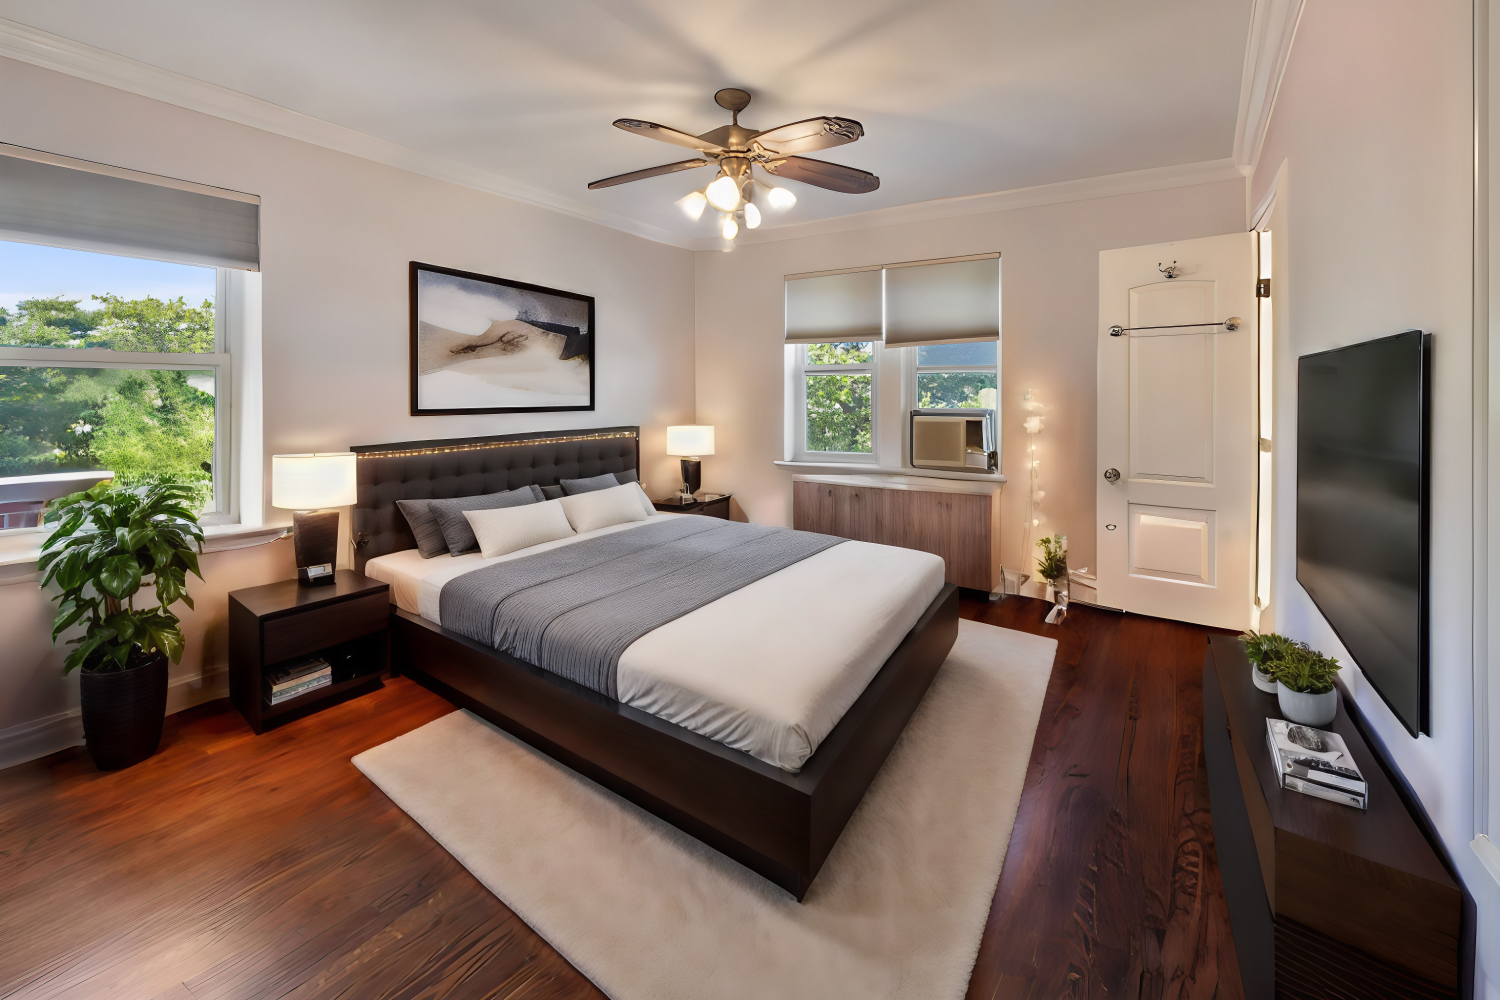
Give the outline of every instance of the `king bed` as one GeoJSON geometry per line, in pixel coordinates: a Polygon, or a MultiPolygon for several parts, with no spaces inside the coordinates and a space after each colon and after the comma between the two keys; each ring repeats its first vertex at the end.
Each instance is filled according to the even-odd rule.
{"type": "Polygon", "coordinates": [[[392,586],[392,667],[723,852],[801,899],[953,644],[957,633],[957,590],[943,581],[943,560],[926,553],[697,516],[655,513],[637,485],[639,428],[618,428],[358,447],[358,501],[352,514],[357,569],[392,586]],[[566,535],[497,554],[488,549],[455,555],[422,551],[399,501],[473,498],[526,488],[557,488],[596,478],[638,501],[627,520],[598,527],[576,522],[566,535]]]}

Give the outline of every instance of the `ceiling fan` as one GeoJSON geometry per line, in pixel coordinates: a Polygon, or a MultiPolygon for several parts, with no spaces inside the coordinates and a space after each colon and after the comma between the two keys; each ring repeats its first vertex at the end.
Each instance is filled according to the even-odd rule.
{"type": "Polygon", "coordinates": [[[879,187],[879,178],[866,171],[799,155],[856,141],[864,134],[861,123],[847,118],[819,116],[759,132],[739,125],[738,114],[751,102],[751,95],[742,89],[726,88],[715,93],[715,102],[732,113],[732,123],[697,136],[651,122],[629,119],[616,119],[613,126],[629,132],[696,150],[700,157],[621,174],[589,183],[590,191],[661,175],[717,164],[718,176],[702,189],[692,192],[677,203],[696,221],[709,205],[721,213],[721,231],[726,240],[737,237],[741,220],[750,230],[759,226],[762,216],[757,203],[757,188],[764,188],[764,203],[780,210],[795,205],[795,194],[783,187],[771,186],[751,175],[755,164],[774,177],[795,180],[837,192],[855,194],[873,192],[879,187]]]}

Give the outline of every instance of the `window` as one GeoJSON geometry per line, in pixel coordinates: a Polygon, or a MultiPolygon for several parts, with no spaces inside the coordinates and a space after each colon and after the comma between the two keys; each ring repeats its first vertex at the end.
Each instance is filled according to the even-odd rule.
{"type": "Polygon", "coordinates": [[[811,455],[867,455],[872,454],[875,386],[875,343],[870,342],[802,344],[796,348],[799,359],[799,409],[804,432],[798,451],[811,455]]]}
{"type": "Polygon", "coordinates": [[[259,304],[259,200],[257,196],[0,143],[0,500],[0,527],[30,526],[41,501],[67,493],[94,472],[109,470],[123,484],[141,484],[169,479],[202,482],[209,493],[202,521],[259,520],[259,385],[235,381],[231,345],[246,345],[244,369],[258,382],[259,304]],[[231,446],[237,436],[247,460],[239,496],[229,490],[231,446]],[[252,404],[250,414],[234,414],[232,394],[252,404]]]}
{"type": "Polygon", "coordinates": [[[0,240],[0,478],[110,469],[119,483],[138,484],[169,479],[202,482],[211,494],[204,513],[227,513],[227,437],[218,431],[227,424],[231,361],[217,304],[223,280],[217,268],[0,240]]]}
{"type": "Polygon", "coordinates": [[[994,410],[993,440],[998,441],[999,340],[1001,311],[999,254],[788,275],[785,284],[785,456],[794,462],[846,463],[896,471],[909,468],[910,410],[934,408],[969,408],[994,410]]]}
{"type": "Polygon", "coordinates": [[[906,348],[916,352],[914,395],[916,408],[978,408],[998,410],[998,343],[994,341],[906,348]]]}

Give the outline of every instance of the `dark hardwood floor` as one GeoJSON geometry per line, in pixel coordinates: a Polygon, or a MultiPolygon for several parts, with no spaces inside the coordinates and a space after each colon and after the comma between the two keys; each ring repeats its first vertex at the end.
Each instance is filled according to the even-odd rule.
{"type": "MultiPolygon", "coordinates": [[[[183,1000],[190,998],[569,998],[603,996],[352,767],[350,757],[446,713],[452,706],[404,678],[381,690],[258,737],[223,700],[171,717],[158,756],[124,773],[100,774],[80,747],[0,772],[0,997],[183,1000]]],[[[1043,603],[1011,598],[999,605],[965,601],[965,616],[1060,638],[1059,656],[1048,689],[1019,815],[969,991],[970,997],[1235,998],[1242,997],[1214,853],[1201,748],[1201,676],[1205,629],[1078,607],[1060,627],[1042,624],[1043,603]]]]}

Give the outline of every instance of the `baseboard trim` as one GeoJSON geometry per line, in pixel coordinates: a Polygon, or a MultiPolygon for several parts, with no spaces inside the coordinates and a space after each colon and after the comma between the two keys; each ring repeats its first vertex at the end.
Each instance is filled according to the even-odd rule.
{"type": "Polygon", "coordinates": [[[229,697],[227,665],[215,665],[182,677],[172,679],[169,683],[166,713],[169,716],[209,701],[229,697]]]}
{"type": "MultiPolygon", "coordinates": [[[[31,761],[66,748],[84,744],[84,737],[80,710],[75,708],[65,712],[27,722],[0,731],[0,769],[31,761]]],[[[169,716],[209,701],[228,697],[228,672],[226,666],[220,665],[169,681],[165,715],[169,716]]]]}
{"type": "Polygon", "coordinates": [[[75,709],[0,730],[0,769],[23,763],[83,743],[83,732],[79,709],[75,709]]]}

